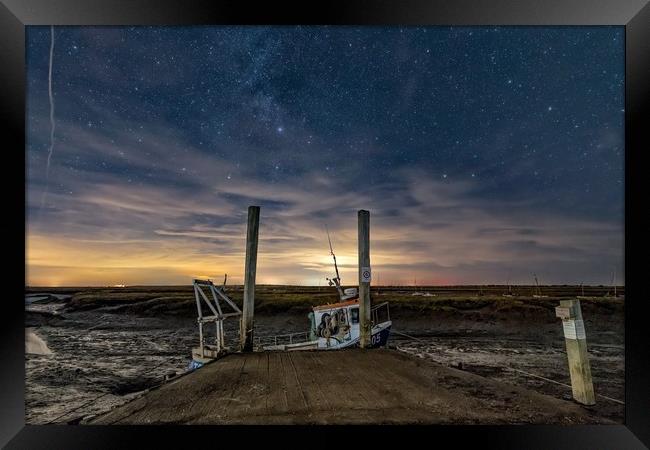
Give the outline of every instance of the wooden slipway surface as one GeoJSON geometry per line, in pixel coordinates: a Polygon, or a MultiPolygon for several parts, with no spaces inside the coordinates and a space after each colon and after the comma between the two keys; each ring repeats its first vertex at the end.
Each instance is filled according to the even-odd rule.
{"type": "Polygon", "coordinates": [[[607,423],[591,414],[589,409],[573,402],[559,399],[462,371],[446,367],[392,350],[354,350],[332,351],[268,352],[228,355],[146,394],[93,420],[91,424],[290,424],[463,423],[467,424],[540,423],[572,424],[581,423],[607,423]]]}

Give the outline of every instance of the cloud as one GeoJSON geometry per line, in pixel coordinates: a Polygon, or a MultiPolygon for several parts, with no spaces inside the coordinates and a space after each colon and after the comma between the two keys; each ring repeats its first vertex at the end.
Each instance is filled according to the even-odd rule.
{"type": "Polygon", "coordinates": [[[35,224],[28,236],[28,262],[34,282],[51,278],[54,272],[71,272],[87,273],[91,266],[103,274],[99,279],[120,283],[119,271],[157,272],[157,283],[178,283],[200,273],[212,274],[229,273],[233,282],[242,278],[246,206],[250,203],[265,204],[268,200],[277,206],[262,209],[259,252],[258,277],[260,282],[307,282],[316,285],[333,272],[324,227],[326,222],[331,231],[344,282],[353,283],[356,278],[356,208],[370,208],[373,268],[383,282],[410,283],[415,279],[422,283],[476,282],[504,283],[504,271],[512,270],[511,281],[529,282],[532,271],[558,278],[563,274],[548,270],[548,260],[565,267],[594,266],[594,258],[607,254],[615,261],[622,242],[619,227],[596,222],[569,220],[564,217],[538,216],[520,204],[509,216],[497,212],[505,207],[473,197],[478,185],[434,181],[418,170],[399,172],[403,183],[381,190],[362,189],[348,193],[330,179],[316,177],[299,189],[290,178],[284,183],[268,184],[248,178],[239,183],[207,183],[189,191],[172,186],[145,185],[137,187],[125,185],[122,179],[106,177],[72,200],[61,194],[53,200],[60,208],[51,213],[57,228],[35,224]]]}
{"type": "MultiPolygon", "coordinates": [[[[44,187],[48,128],[46,100],[40,85],[38,58],[30,60],[28,102],[28,153],[27,282],[31,284],[184,283],[201,274],[219,277],[226,271],[235,283],[242,276],[247,205],[262,206],[258,272],[259,282],[319,284],[333,269],[324,227],[329,228],[345,284],[357,280],[357,209],[371,210],[371,255],[374,272],[383,283],[465,283],[530,282],[533,271],[547,282],[607,282],[612,264],[622,265],[623,232],[622,215],[615,202],[611,214],[602,214],[602,204],[587,215],[572,173],[583,164],[583,152],[565,151],[593,141],[597,157],[607,162],[621,141],[617,131],[584,127],[570,140],[535,114],[515,118],[515,102],[501,104],[489,96],[464,104],[465,96],[447,74],[453,64],[450,59],[423,69],[423,49],[414,48],[405,33],[386,34],[386,61],[375,61],[386,70],[374,78],[368,65],[351,70],[345,65],[321,64],[325,52],[314,65],[298,65],[315,41],[328,44],[332,53],[354,61],[358,32],[338,29],[335,40],[300,30],[298,40],[287,30],[230,28],[172,32],[162,29],[63,30],[57,38],[62,52],[76,43],[80,53],[60,54],[54,79],[57,108],[57,150],[52,160],[50,192],[41,214],[34,213],[44,187]],[[539,154],[567,153],[567,168],[522,155],[524,143],[539,154]],[[442,75],[442,83],[431,86],[433,104],[423,103],[418,86],[442,75]],[[475,112],[491,104],[499,106],[489,126],[482,123],[486,116],[475,112]],[[536,170],[548,172],[548,187],[530,175],[536,170]],[[146,37],[149,46],[134,45],[135,36],[146,37]],[[416,58],[419,70],[404,70],[416,58]],[[468,137],[456,146],[454,135],[468,137]]],[[[444,32],[431,50],[443,53],[444,32]]],[[[491,91],[492,78],[472,89],[491,91]]],[[[455,34],[455,45],[461,45],[463,37],[455,34]]],[[[484,78],[496,76],[490,67],[484,78]]]]}

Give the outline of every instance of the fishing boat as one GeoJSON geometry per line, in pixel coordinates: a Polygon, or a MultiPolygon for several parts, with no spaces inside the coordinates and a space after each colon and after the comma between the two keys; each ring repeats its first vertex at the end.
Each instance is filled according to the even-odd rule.
{"type": "MultiPolygon", "coordinates": [[[[279,350],[283,351],[302,350],[332,350],[358,346],[360,338],[359,299],[330,304],[315,306],[309,314],[311,325],[310,331],[305,333],[298,333],[256,338],[256,346],[264,350],[279,350]]],[[[372,308],[372,317],[378,317],[380,309],[385,308],[387,319],[379,322],[372,321],[370,347],[379,347],[386,346],[390,334],[391,324],[388,311],[388,303],[386,302],[372,308]]]]}
{"type": "MultiPolygon", "coordinates": [[[[358,346],[360,339],[360,310],[358,288],[343,289],[334,252],[328,230],[327,231],[330,253],[333,258],[336,275],[333,279],[327,278],[329,285],[335,287],[339,295],[339,302],[330,304],[314,306],[308,316],[310,323],[310,328],[308,332],[288,334],[255,338],[256,348],[263,350],[278,350],[282,351],[305,350],[332,350],[358,346]]],[[[392,325],[388,302],[384,302],[371,307],[370,347],[379,347],[386,346],[392,325]]]]}

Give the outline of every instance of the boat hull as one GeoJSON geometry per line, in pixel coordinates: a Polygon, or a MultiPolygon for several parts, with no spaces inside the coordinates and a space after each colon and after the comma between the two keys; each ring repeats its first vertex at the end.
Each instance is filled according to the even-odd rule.
{"type": "Polygon", "coordinates": [[[382,347],[386,346],[389,338],[392,324],[389,322],[386,324],[380,324],[378,329],[373,331],[373,333],[371,336],[371,348],[382,347]],[[381,325],[385,325],[382,328],[381,325]]]}
{"type": "MultiPolygon", "coordinates": [[[[339,341],[334,338],[320,338],[316,340],[297,343],[284,345],[278,345],[264,346],[262,350],[269,351],[289,351],[312,350],[334,350],[348,348],[359,347],[359,337],[349,340],[339,341]]],[[[373,327],[370,342],[370,348],[374,348],[386,346],[390,335],[390,331],[392,324],[391,320],[376,325],[373,327]]]]}

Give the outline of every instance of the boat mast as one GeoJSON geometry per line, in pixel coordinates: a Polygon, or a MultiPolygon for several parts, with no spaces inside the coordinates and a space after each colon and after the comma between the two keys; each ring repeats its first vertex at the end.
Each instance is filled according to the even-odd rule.
{"type": "Polygon", "coordinates": [[[341,287],[340,282],[340,277],[337,264],[336,257],[334,253],[329,232],[327,225],[325,225],[327,234],[330,251],[331,256],[332,255],[334,262],[336,274],[336,277],[332,279],[326,278],[329,282],[329,286],[335,285],[341,299],[344,297],[344,293],[341,287]]]}

